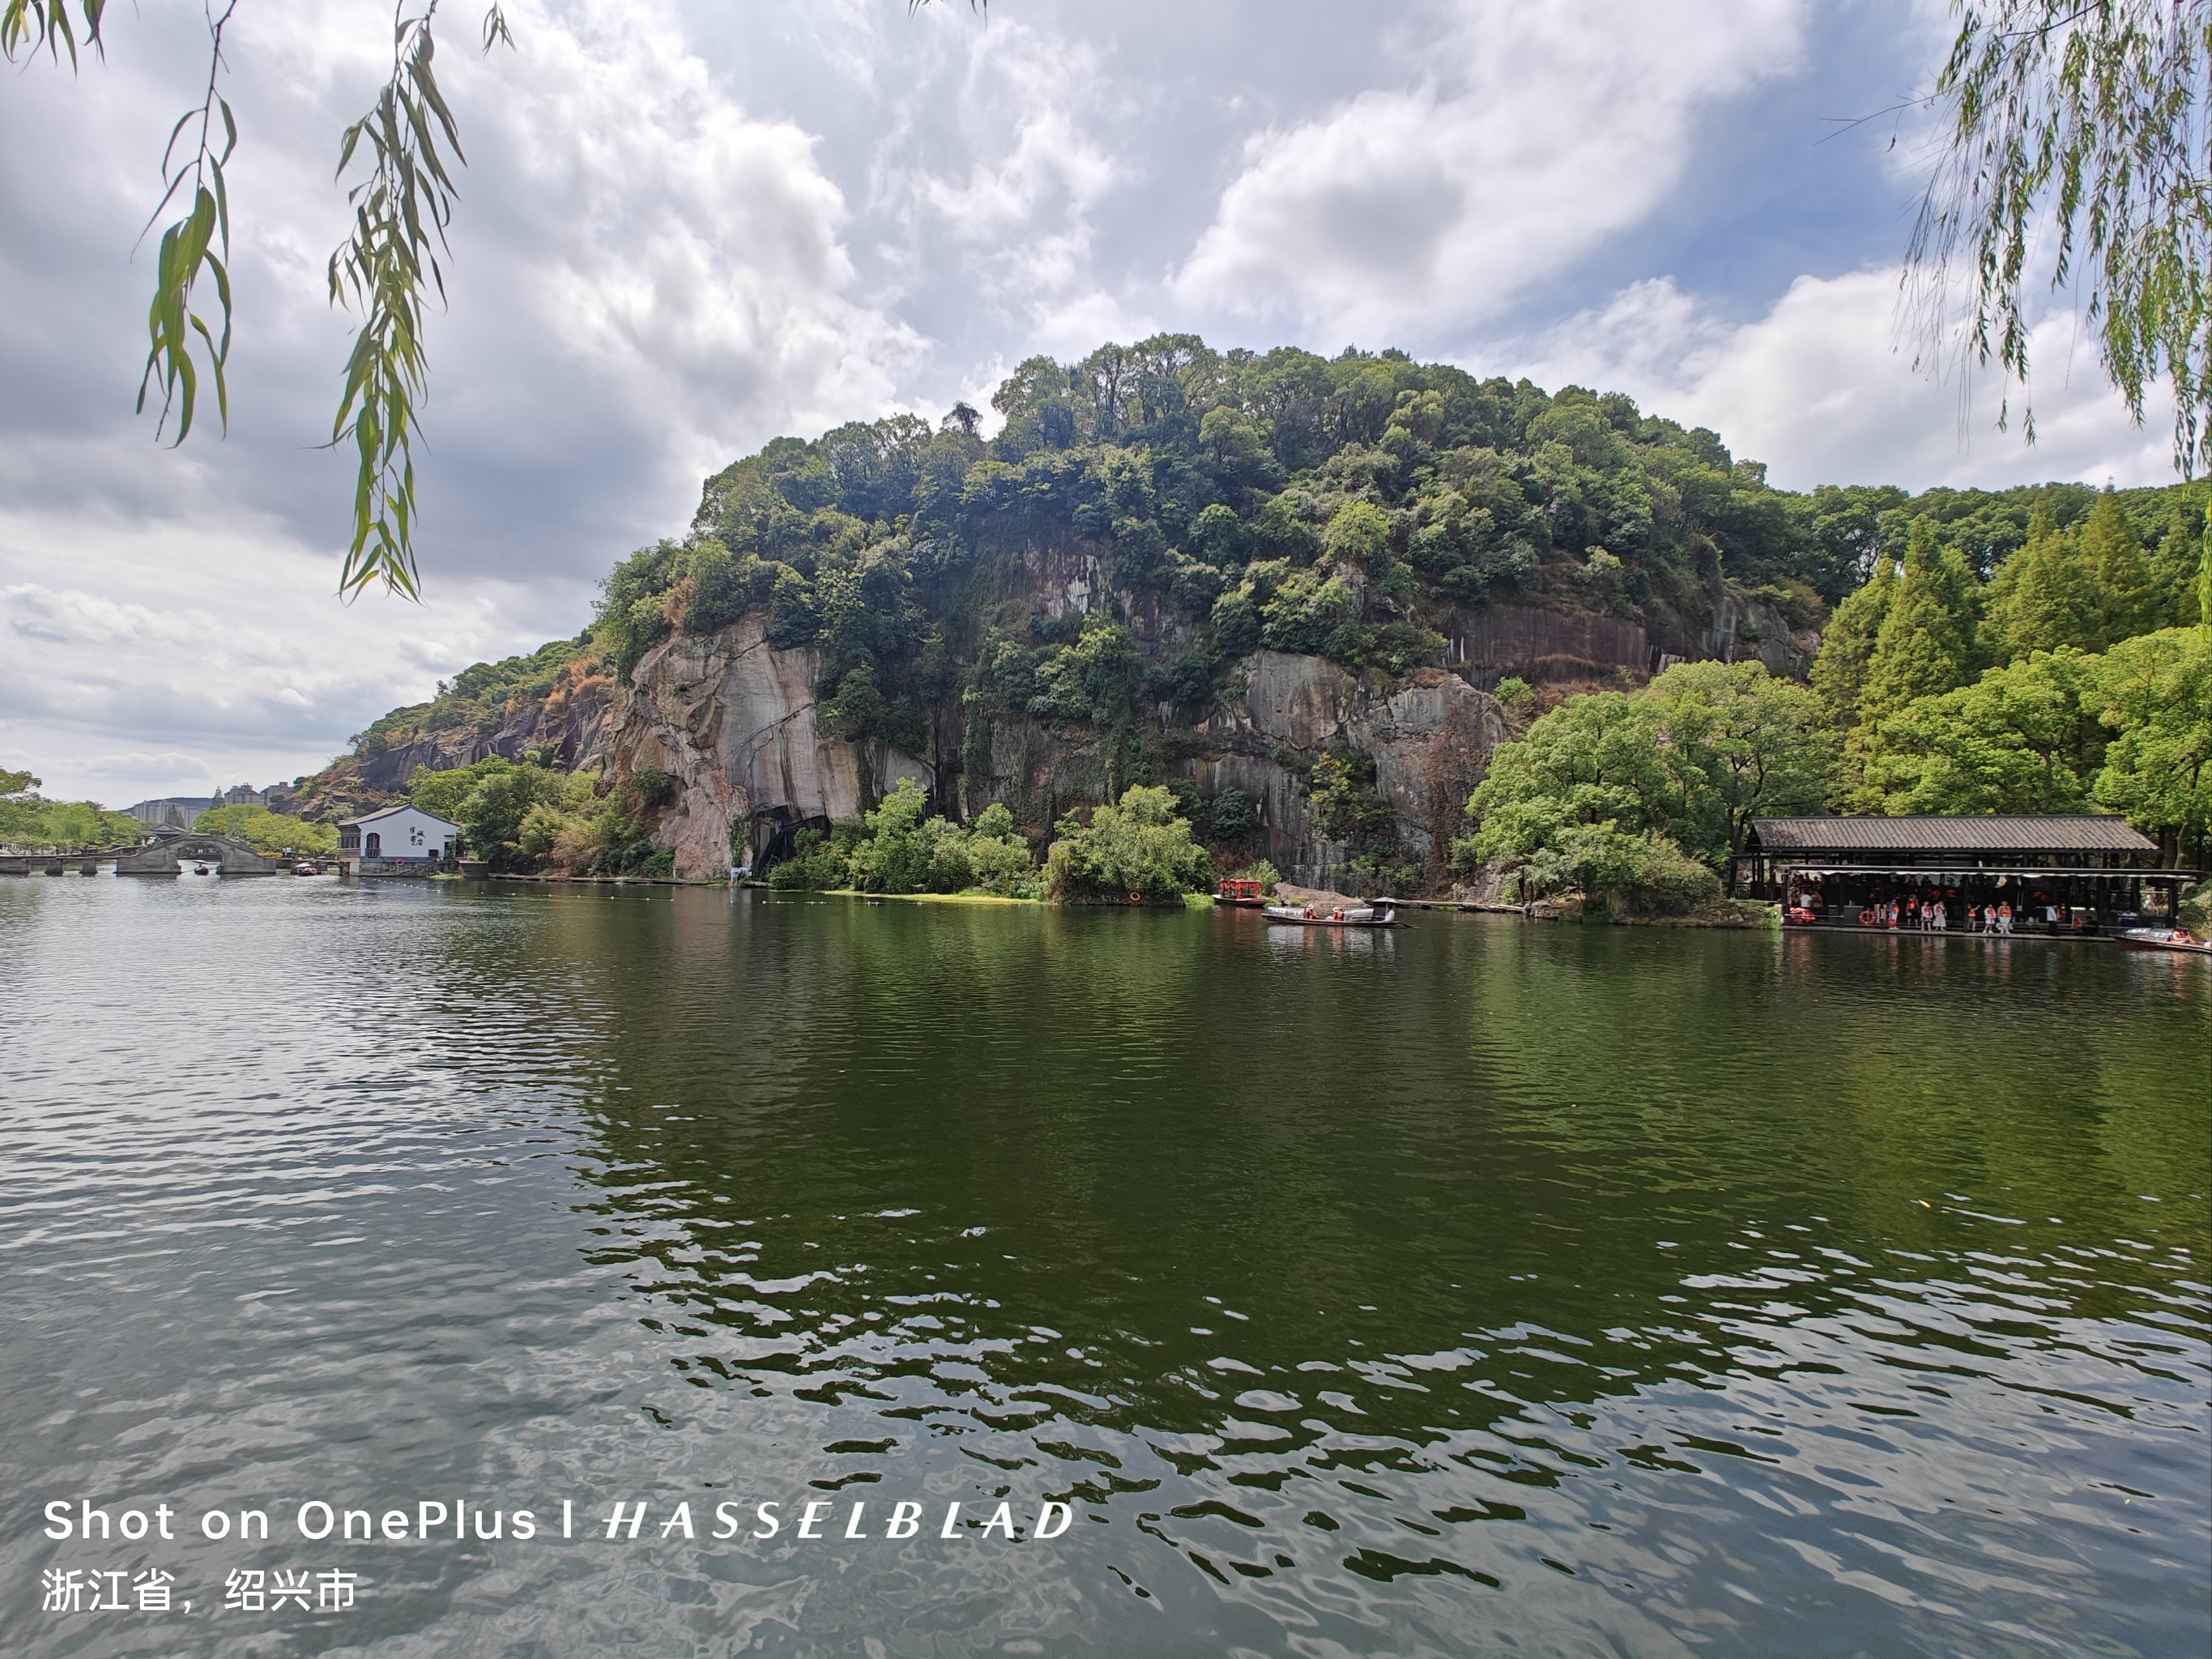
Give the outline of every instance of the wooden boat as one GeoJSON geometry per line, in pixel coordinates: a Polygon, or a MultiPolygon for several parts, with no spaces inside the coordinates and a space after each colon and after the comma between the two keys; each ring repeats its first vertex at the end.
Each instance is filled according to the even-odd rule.
{"type": "Polygon", "coordinates": [[[1270,905],[1264,907],[1265,918],[1271,923],[1312,927],[1388,927],[1395,925],[1395,910],[1386,899],[1370,905],[1322,908],[1317,906],[1270,905]]]}
{"type": "Polygon", "coordinates": [[[1212,899],[1216,906],[1242,908],[1266,908],[1267,901],[1261,891],[1260,881],[1232,878],[1222,879],[1212,899]]]}
{"type": "Polygon", "coordinates": [[[2155,950],[2212,956],[2212,943],[2199,942],[2184,929],[2160,927],[2146,927],[2125,929],[2117,935],[2119,943],[2129,949],[2155,950]]]}

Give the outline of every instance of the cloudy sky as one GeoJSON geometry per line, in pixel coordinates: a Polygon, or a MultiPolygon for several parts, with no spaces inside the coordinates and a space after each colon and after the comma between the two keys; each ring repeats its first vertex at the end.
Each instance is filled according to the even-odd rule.
{"type": "Polygon", "coordinates": [[[905,0],[508,0],[517,49],[477,56],[473,9],[449,0],[441,75],[469,148],[447,310],[434,319],[423,494],[426,602],[333,597],[350,491],[344,459],[322,452],[349,330],[323,300],[322,266],[346,221],[331,173],[339,131],[369,102],[390,55],[386,0],[240,0],[225,77],[243,131],[232,178],[238,325],[227,438],[210,422],[175,451],[135,415],[149,251],[133,246],[155,199],[161,143],[206,71],[203,9],[183,0],[113,8],[106,63],[15,69],[0,86],[0,765],[33,767],[53,793],[112,802],[312,771],[369,720],[465,665],[577,631],[611,562],[687,523],[701,477],[775,435],[967,398],[979,405],[1012,362],[1174,328],[1226,346],[1399,347],[1474,369],[1629,391],[1648,409],[1712,426],[1780,484],[2162,481],[2166,431],[2131,428],[2062,305],[2036,337],[2038,446],[1996,430],[1990,389],[1916,374],[1895,328],[1896,270],[1928,158],[1918,135],[1891,119],[1838,130],[1924,87],[1944,43],[1942,0],[1407,0],[1388,9],[1327,0],[996,0],[983,17],[955,1],[910,15],[905,0]]]}

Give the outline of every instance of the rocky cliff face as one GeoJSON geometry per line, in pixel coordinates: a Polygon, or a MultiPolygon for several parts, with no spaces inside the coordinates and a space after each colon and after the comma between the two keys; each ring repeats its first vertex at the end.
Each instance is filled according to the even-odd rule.
{"type": "MultiPolygon", "coordinates": [[[[1488,688],[1507,673],[1536,680],[1647,674],[1674,659],[1759,656],[1778,672],[1802,672],[1813,646],[1762,609],[1729,599],[1693,631],[1671,617],[1661,619],[1657,640],[1644,624],[1594,615],[1498,605],[1447,618],[1448,665],[1400,676],[1350,670],[1320,657],[1260,650],[1232,667],[1216,707],[1193,722],[1160,704],[1135,734],[953,705],[929,710],[927,754],[835,736],[816,720],[817,653],[771,646],[757,614],[712,635],[676,634],[641,658],[607,722],[575,747],[580,761],[603,753],[618,781],[653,769],[677,786],[654,834],[684,877],[718,875],[732,860],[760,865],[787,854],[797,830],[862,811],[903,776],[916,779],[947,814],[964,817],[1003,801],[1033,833],[1043,833],[1066,811],[1109,798],[1129,776],[1131,741],[1157,775],[1190,781],[1203,797],[1241,791],[1259,820],[1256,848],[1296,882],[1328,886],[1350,853],[1316,827],[1305,780],[1323,754],[1348,750],[1374,761],[1376,790],[1395,815],[1401,854],[1440,883],[1467,798],[1510,729],[1488,688]]],[[[1109,597],[1095,557],[1076,548],[1030,549],[994,616],[1002,625],[1090,611],[1109,597]]],[[[1114,594],[1148,664],[1168,662],[1198,642],[1154,594],[1114,594]]]]}
{"type": "MultiPolygon", "coordinates": [[[[906,776],[930,789],[942,811],[965,817],[1001,801],[1033,832],[1042,833],[1066,810],[1106,799],[1128,778],[1127,740],[1084,722],[1051,721],[953,705],[930,710],[928,754],[847,740],[824,731],[816,719],[817,652],[771,646],[757,614],[711,635],[673,635],[639,660],[605,735],[604,748],[617,781],[654,769],[675,781],[674,800],[656,825],[656,842],[673,850],[679,876],[716,875],[732,860],[758,864],[787,854],[797,830],[860,812],[906,776]]],[[[1426,668],[1399,680],[1377,672],[1358,673],[1318,657],[1259,651],[1231,671],[1219,706],[1194,724],[1161,704],[1128,739],[1165,778],[1190,780],[1206,797],[1237,789],[1254,805],[1261,851],[1294,880],[1324,885],[1347,853],[1315,830],[1303,780],[1315,761],[1330,750],[1352,750],[1375,760],[1376,789],[1399,817],[1401,848],[1438,876],[1466,798],[1507,728],[1496,701],[1459,672],[1426,668]]],[[[1059,619],[1104,605],[1110,595],[1095,554],[1065,544],[1029,548],[992,615],[1002,626],[1059,619]]],[[[1201,641],[1155,593],[1112,594],[1148,665],[1170,660],[1201,641]]]]}
{"type": "MultiPolygon", "coordinates": [[[[1501,605],[1455,609],[1431,619],[1445,640],[1444,665],[1399,676],[1351,670],[1321,657],[1260,649],[1223,672],[1213,706],[1196,715],[1164,702],[1141,714],[1133,730],[1040,719],[956,692],[925,712],[921,753],[839,736],[816,715],[823,665],[816,650],[772,646],[757,613],[713,633],[676,632],[643,654],[623,687],[599,668],[538,698],[510,702],[497,727],[425,732],[344,759],[318,781],[333,812],[396,797],[416,773],[542,751],[567,770],[602,765],[617,783],[660,772],[674,784],[652,828],[683,877],[718,876],[733,860],[759,866],[788,854],[797,831],[863,811],[904,777],[923,784],[941,811],[963,818],[1002,801],[1030,832],[1042,836],[1066,811],[1106,799],[1138,777],[1186,781],[1208,799],[1236,790],[1249,802],[1257,825],[1247,845],[1299,884],[1330,886],[1353,849],[1324,836],[1315,821],[1308,776],[1324,754],[1349,751],[1373,761],[1375,790],[1395,818],[1398,856],[1440,884],[1466,799],[1510,729],[1490,690],[1507,674],[1537,682],[1620,681],[1690,658],[1761,659],[1774,672],[1802,674],[1818,637],[1794,635],[1770,605],[1723,591],[1693,620],[1654,607],[1640,622],[1582,611],[1501,605]]],[[[980,622],[1024,637],[1107,605],[1126,620],[1146,669],[1165,667],[1206,642],[1157,591],[1122,592],[1109,584],[1094,549],[1077,539],[1027,545],[984,596],[980,622]]]]}
{"type": "MultiPolygon", "coordinates": [[[[730,859],[760,860],[785,854],[797,829],[860,812],[902,777],[914,777],[953,811],[1002,800],[1038,830],[1069,808],[1105,799],[1117,781],[1107,739],[1093,727],[1020,718],[989,721],[960,789],[952,788],[947,762],[826,735],[815,719],[816,653],[769,646],[756,617],[709,636],[677,635],[641,659],[616,714],[606,744],[617,780],[658,769],[677,786],[655,839],[674,851],[679,875],[718,874],[730,859]]],[[[1372,757],[1377,791],[1399,816],[1401,844],[1415,860],[1439,866],[1464,800],[1507,728],[1496,701],[1450,672],[1423,669],[1402,680],[1355,673],[1318,658],[1261,651],[1239,665],[1222,709],[1194,726],[1155,714],[1166,775],[1191,779],[1206,796],[1238,789],[1255,805],[1264,853],[1294,879],[1323,885],[1346,852],[1314,829],[1302,779],[1314,761],[1334,748],[1372,757]]]]}
{"type": "Polygon", "coordinates": [[[545,751],[551,764],[572,772],[603,758],[611,720],[620,698],[607,700],[587,696],[550,699],[512,708],[496,728],[422,735],[359,757],[354,768],[359,784],[368,790],[393,796],[404,793],[416,772],[454,769],[494,756],[516,761],[535,750],[545,751]]]}
{"type": "Polygon", "coordinates": [[[1314,825],[1303,780],[1315,761],[1331,750],[1350,750],[1375,762],[1376,789],[1397,817],[1400,845],[1411,858],[1439,878],[1468,795],[1483,776],[1491,751],[1510,735],[1498,703],[1455,672],[1423,668],[1401,679],[1354,672],[1320,658],[1261,651],[1245,659],[1223,711],[1191,729],[1198,750],[1181,763],[1204,794],[1237,788],[1255,802],[1270,860],[1300,884],[1328,885],[1348,849],[1322,838],[1314,825]]]}
{"type": "Polygon", "coordinates": [[[614,716],[608,748],[617,781],[649,769],[665,773],[676,784],[675,798],[657,826],[656,840],[675,851],[677,872],[688,878],[719,875],[732,861],[756,860],[785,852],[796,829],[856,814],[907,775],[935,790],[933,767],[878,743],[854,744],[827,735],[817,726],[814,690],[821,666],[812,649],[777,649],[768,643],[757,614],[711,635],[676,635],[641,659],[614,716]]]}

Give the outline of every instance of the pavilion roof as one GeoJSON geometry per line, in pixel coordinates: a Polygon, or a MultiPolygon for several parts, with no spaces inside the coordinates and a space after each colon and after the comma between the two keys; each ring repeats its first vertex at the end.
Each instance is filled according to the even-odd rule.
{"type": "Polygon", "coordinates": [[[1888,853],[2155,853],[2157,846],[2115,815],[1992,815],[1841,816],[1755,818],[1752,827],[1759,848],[1766,853],[1851,854],[1888,853]]]}

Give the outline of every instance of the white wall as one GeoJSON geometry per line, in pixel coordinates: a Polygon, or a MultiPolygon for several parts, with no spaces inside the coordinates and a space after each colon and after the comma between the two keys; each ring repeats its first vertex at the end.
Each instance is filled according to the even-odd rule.
{"type": "Polygon", "coordinates": [[[411,806],[361,826],[361,857],[434,859],[443,856],[447,841],[457,834],[436,817],[411,806]],[[381,837],[380,851],[372,854],[368,839],[372,834],[381,837]]]}

